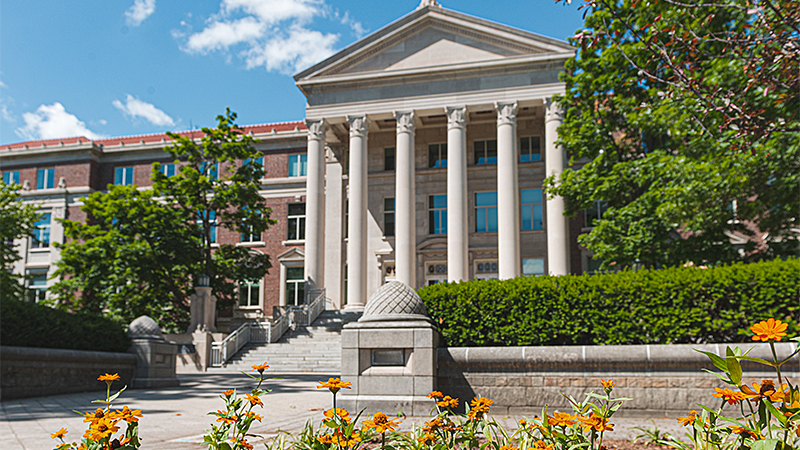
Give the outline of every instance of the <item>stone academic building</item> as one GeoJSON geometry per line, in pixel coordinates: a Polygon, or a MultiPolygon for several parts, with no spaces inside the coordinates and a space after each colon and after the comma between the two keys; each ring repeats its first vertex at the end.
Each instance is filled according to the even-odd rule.
{"type": "MultiPolygon", "coordinates": [[[[238,305],[218,318],[223,331],[227,322],[270,317],[273,306],[303,303],[308,288],[324,288],[333,308],[359,308],[385,282],[396,279],[417,288],[437,282],[586,272],[594,269],[594,262],[575,240],[601,212],[598,208],[573,219],[564,217],[562,198],[547,199],[542,190],[545,177],[562,171],[569,161],[555,144],[562,113],[551,97],[565,91],[559,75],[573,50],[567,43],[442,8],[435,1],[425,0],[417,9],[294,77],[308,101],[305,121],[245,126],[245,130],[259,140],[266,174],[261,191],[278,223],[261,236],[243,236],[220,229],[214,233],[218,243],[235,243],[272,256],[274,266],[265,278],[241,286],[238,305]]],[[[23,256],[15,271],[30,274],[31,296],[45,297],[59,254],[51,244],[64,241],[62,228],[55,218],[82,220],[81,198],[112,183],[148,186],[152,162],[159,161],[168,176],[177,169],[162,148],[170,143],[165,135],[157,134],[92,140],[80,137],[17,143],[0,147],[0,169],[5,180],[23,184],[22,200],[39,205],[43,218],[37,223],[36,238],[15,243],[23,256]]]]}

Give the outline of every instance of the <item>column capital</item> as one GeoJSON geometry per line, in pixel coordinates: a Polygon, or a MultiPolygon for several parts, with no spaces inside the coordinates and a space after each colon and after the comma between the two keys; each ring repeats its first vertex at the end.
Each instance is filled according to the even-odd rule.
{"type": "Polygon", "coordinates": [[[466,106],[456,106],[454,107],[445,107],[445,114],[447,115],[448,123],[448,129],[458,128],[462,129],[466,129],[466,106]]]}
{"type": "Polygon", "coordinates": [[[518,103],[516,102],[496,102],[495,107],[497,110],[497,125],[510,124],[516,124],[517,118],[516,114],[517,114],[518,103]]]}
{"type": "Polygon", "coordinates": [[[560,103],[554,102],[553,97],[545,98],[545,123],[552,121],[557,121],[562,122],[564,118],[564,111],[560,103]]]}
{"type": "Polygon", "coordinates": [[[415,129],[415,123],[414,119],[415,115],[414,111],[406,112],[395,111],[394,114],[397,124],[397,133],[414,133],[415,129]]]}
{"type": "Polygon", "coordinates": [[[350,137],[366,137],[368,134],[369,122],[366,114],[361,115],[356,115],[350,116],[349,114],[346,118],[350,125],[350,137]]]}
{"type": "Polygon", "coordinates": [[[320,119],[314,120],[305,119],[304,121],[308,129],[308,139],[321,140],[325,140],[326,127],[327,129],[324,119],[320,119]]]}

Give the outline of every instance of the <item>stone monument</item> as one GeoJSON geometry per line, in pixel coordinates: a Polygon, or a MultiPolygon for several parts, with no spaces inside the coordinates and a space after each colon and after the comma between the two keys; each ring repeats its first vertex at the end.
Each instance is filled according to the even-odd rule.
{"type": "Polygon", "coordinates": [[[158,324],[151,318],[147,316],[140,316],[129,325],[128,335],[131,339],[131,346],[128,352],[136,355],[137,361],[131,388],[159,388],[179,386],[179,381],[176,377],[176,365],[177,345],[173,342],[165,340],[158,324]]]}
{"type": "Polygon", "coordinates": [[[424,303],[414,290],[402,282],[394,281],[386,284],[373,294],[365,305],[364,313],[358,321],[345,325],[342,332],[342,380],[352,382],[352,389],[340,391],[340,404],[351,411],[359,411],[364,407],[370,414],[381,410],[391,416],[401,411],[407,415],[424,416],[429,414],[432,403],[425,395],[436,388],[436,354],[439,337],[437,329],[427,313],[424,303]]]}

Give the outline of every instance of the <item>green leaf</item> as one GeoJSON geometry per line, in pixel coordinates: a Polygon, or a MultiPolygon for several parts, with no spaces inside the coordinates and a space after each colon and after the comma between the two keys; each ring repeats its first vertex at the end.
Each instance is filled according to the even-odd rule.
{"type": "Polygon", "coordinates": [[[693,349],[698,352],[706,355],[719,370],[726,371],[727,369],[727,365],[726,360],[715,354],[711,352],[693,349]]]}
{"type": "Polygon", "coordinates": [[[776,450],[781,443],[781,441],[777,439],[764,439],[756,441],[751,444],[751,450],[776,450]]]}
{"type": "Polygon", "coordinates": [[[769,361],[759,358],[755,357],[743,356],[738,359],[750,361],[774,367],[775,366],[773,362],[769,361]]]}
{"type": "Polygon", "coordinates": [[[780,422],[782,426],[786,426],[788,419],[785,415],[774,407],[771,402],[766,399],[762,399],[762,403],[765,405],[767,410],[780,422]]]}
{"type": "Polygon", "coordinates": [[[736,357],[730,354],[726,358],[727,368],[730,375],[730,379],[733,384],[738,386],[741,383],[743,372],[740,364],[736,357]]]}

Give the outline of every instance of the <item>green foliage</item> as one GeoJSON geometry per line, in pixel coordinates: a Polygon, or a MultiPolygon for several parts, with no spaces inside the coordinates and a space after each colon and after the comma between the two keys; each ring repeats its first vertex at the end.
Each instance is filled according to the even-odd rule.
{"type": "Polygon", "coordinates": [[[129,348],[130,342],[123,327],[110,319],[95,314],[81,313],[75,314],[55,309],[39,304],[4,298],[0,303],[0,315],[2,322],[0,329],[0,341],[3,345],[10,346],[52,348],[95,351],[124,352],[129,348]]]}
{"type": "Polygon", "coordinates": [[[800,329],[800,259],[791,259],[747,264],[740,263],[708,269],[686,267],[657,270],[625,271],[604,274],[554,277],[522,277],[504,281],[492,280],[429,286],[419,291],[431,317],[436,321],[447,346],[585,345],[624,344],[713,343],[749,341],[749,327],[758,320],[773,317],[789,323],[788,335],[797,335],[800,329]]]}
{"type": "Polygon", "coordinates": [[[574,215],[601,199],[608,203],[608,210],[591,232],[578,237],[579,242],[607,264],[625,268],[639,262],[648,267],[680,265],[689,260],[697,264],[716,264],[743,260],[750,261],[798,255],[797,236],[791,229],[800,212],[800,135],[797,131],[771,132],[756,142],[747,142],[716,102],[729,103],[747,96],[750,104],[776,123],[796,114],[797,96],[789,103],[777,93],[749,86],[744,59],[721,57],[734,46],[723,39],[694,39],[693,50],[670,53],[665,64],[659,51],[673,52],[681,35],[726,36],[731,33],[748,34],[750,12],[743,6],[725,7],[703,6],[709,10],[699,14],[694,6],[668,2],[649,2],[646,7],[631,0],[591,2],[583,27],[571,41],[578,54],[566,64],[566,95],[558,99],[565,107],[564,123],[558,128],[559,139],[574,161],[588,161],[583,167],[566,169],[559,178],[547,179],[548,193],[564,196],[567,214],[574,215]],[[707,88],[717,95],[711,100],[679,88],[675,81],[691,71],[700,92],[707,88]],[[740,254],[729,241],[731,232],[750,239],[740,254]]]}
{"type": "Polygon", "coordinates": [[[13,272],[14,264],[22,258],[16,248],[12,245],[6,244],[18,239],[33,237],[34,224],[39,216],[34,205],[25,204],[19,201],[19,185],[7,185],[0,179],[0,265],[0,302],[12,299],[21,300],[25,299],[25,289],[22,280],[22,276],[13,272]]]}

